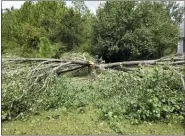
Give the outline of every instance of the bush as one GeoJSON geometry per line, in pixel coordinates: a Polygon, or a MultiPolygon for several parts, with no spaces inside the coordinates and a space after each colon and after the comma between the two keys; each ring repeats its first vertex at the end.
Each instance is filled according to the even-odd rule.
{"type": "Polygon", "coordinates": [[[53,55],[54,57],[54,54],[52,46],[48,39],[46,37],[42,37],[41,39],[40,37],[40,41],[39,45],[40,49],[39,50],[41,58],[42,57],[51,58],[53,55]]]}
{"type": "Polygon", "coordinates": [[[141,85],[138,89],[140,93],[136,95],[135,99],[132,100],[128,105],[127,112],[131,118],[142,120],[154,121],[155,120],[167,119],[168,114],[169,115],[176,114],[183,115],[184,117],[184,99],[181,81],[180,78],[174,72],[170,71],[164,71],[161,69],[156,68],[152,74],[148,73],[149,74],[145,73],[144,72],[145,76],[141,81],[141,85]]]}
{"type": "Polygon", "coordinates": [[[168,70],[164,70],[160,67],[156,67],[153,71],[140,70],[140,72],[125,74],[121,72],[117,73],[110,73],[105,76],[104,81],[103,87],[99,90],[102,94],[102,100],[99,104],[104,114],[103,113],[104,118],[108,118],[108,119],[112,118],[117,117],[121,119],[124,115],[133,121],[133,123],[138,123],[142,121],[151,121],[162,120],[167,119],[168,116],[176,114],[180,116],[184,116],[184,99],[181,81],[179,77],[173,72],[168,70]]]}

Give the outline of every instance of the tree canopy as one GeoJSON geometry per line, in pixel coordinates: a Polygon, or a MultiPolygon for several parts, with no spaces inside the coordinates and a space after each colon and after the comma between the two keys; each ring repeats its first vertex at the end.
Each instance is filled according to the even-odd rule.
{"type": "Polygon", "coordinates": [[[93,27],[94,33],[93,37],[94,47],[93,46],[94,52],[103,57],[105,60],[110,61],[133,60],[134,59],[145,59],[158,58],[166,54],[174,52],[176,48],[178,40],[178,27],[169,14],[169,10],[165,4],[161,2],[143,2],[125,1],[123,2],[106,2],[104,6],[100,7],[97,12],[97,16],[93,27]]]}
{"type": "Polygon", "coordinates": [[[48,41],[50,46],[54,49],[55,53],[51,57],[56,57],[65,52],[75,51],[80,52],[88,52],[98,56],[109,62],[125,60],[146,59],[157,58],[176,51],[179,30],[178,25],[182,21],[183,9],[176,2],[151,2],[119,1],[110,2],[108,1],[98,8],[96,15],[90,12],[84,1],[73,1],[72,6],[68,7],[65,2],[45,1],[34,2],[30,1],[24,3],[20,9],[15,9],[13,8],[4,10],[2,17],[2,49],[3,53],[11,53],[19,56],[34,57],[41,57],[40,46],[43,44],[42,37],[45,37],[45,41],[48,41]]]}
{"type": "Polygon", "coordinates": [[[18,48],[18,55],[27,55],[26,52],[30,52],[39,51],[39,42],[41,37],[46,37],[50,41],[52,45],[57,44],[61,44],[59,49],[61,53],[66,51],[70,51],[75,49],[79,47],[80,45],[87,44],[88,38],[90,37],[85,29],[90,26],[84,24],[88,21],[87,14],[91,17],[91,13],[87,10],[83,12],[84,16],[81,16],[81,12],[76,12],[77,7],[71,7],[67,7],[65,2],[56,2],[52,1],[44,2],[45,1],[39,2],[29,2],[25,2],[20,9],[14,9],[8,10],[3,13],[3,20],[2,24],[3,24],[2,30],[3,52],[10,52],[6,49],[13,49],[18,48]],[[22,54],[19,54],[21,50],[22,54]]]}

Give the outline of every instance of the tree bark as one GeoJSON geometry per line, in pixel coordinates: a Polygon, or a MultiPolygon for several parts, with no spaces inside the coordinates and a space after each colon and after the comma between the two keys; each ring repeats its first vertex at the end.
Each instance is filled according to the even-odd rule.
{"type": "Polygon", "coordinates": [[[2,59],[11,62],[21,62],[19,63],[28,62],[39,62],[38,68],[39,67],[42,65],[44,65],[45,66],[41,68],[43,69],[48,67],[48,66],[52,68],[54,70],[52,71],[57,71],[57,73],[62,73],[75,70],[84,67],[88,67],[90,68],[89,71],[91,73],[93,72],[91,68],[93,67],[94,70],[94,68],[105,69],[114,69],[126,71],[134,71],[134,69],[130,68],[129,67],[141,65],[166,65],[164,64],[171,65],[185,65],[185,61],[183,57],[176,57],[172,58],[163,58],[155,60],[149,60],[131,61],[127,61],[119,62],[104,64],[96,64],[88,61],[82,60],[65,60],[57,59],[39,58],[6,58],[2,59]],[[68,68],[70,65],[70,68],[64,70],[63,68],[67,66],[68,68]],[[52,66],[49,66],[50,65],[52,66]]]}

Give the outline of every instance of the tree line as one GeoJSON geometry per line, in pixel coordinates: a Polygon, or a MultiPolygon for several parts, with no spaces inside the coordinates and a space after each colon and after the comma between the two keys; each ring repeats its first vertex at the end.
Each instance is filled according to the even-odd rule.
{"type": "Polygon", "coordinates": [[[2,16],[2,53],[27,57],[37,57],[60,58],[61,54],[65,52],[87,52],[99,58],[103,58],[106,62],[111,62],[128,60],[149,59],[155,59],[176,52],[179,35],[179,29],[178,25],[182,22],[182,18],[184,10],[180,5],[175,2],[153,2],[119,1],[106,1],[104,4],[100,5],[95,14],[90,11],[83,1],[72,1],[72,6],[68,7],[65,2],[47,1],[34,2],[30,1],[23,4],[20,9],[15,9],[13,8],[4,10],[2,16]]]}

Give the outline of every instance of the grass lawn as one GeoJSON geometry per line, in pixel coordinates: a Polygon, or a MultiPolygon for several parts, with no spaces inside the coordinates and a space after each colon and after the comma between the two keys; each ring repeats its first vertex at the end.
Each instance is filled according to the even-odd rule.
{"type": "MultiPolygon", "coordinates": [[[[88,108],[83,109],[83,112],[77,110],[73,111],[70,111],[70,112],[65,109],[61,109],[46,111],[41,112],[39,115],[32,115],[24,119],[20,120],[16,120],[8,122],[3,122],[2,125],[2,134],[116,134],[115,130],[111,128],[107,121],[100,120],[98,116],[99,112],[100,111],[91,107],[86,107],[88,108]]],[[[122,134],[184,134],[184,129],[182,124],[180,123],[175,123],[169,124],[158,122],[160,123],[145,123],[138,125],[133,125],[127,120],[123,120],[125,121],[119,122],[120,130],[122,134]]]]}

